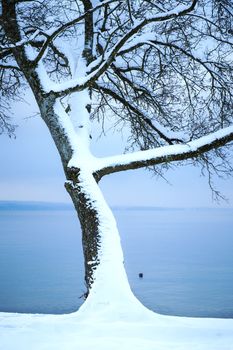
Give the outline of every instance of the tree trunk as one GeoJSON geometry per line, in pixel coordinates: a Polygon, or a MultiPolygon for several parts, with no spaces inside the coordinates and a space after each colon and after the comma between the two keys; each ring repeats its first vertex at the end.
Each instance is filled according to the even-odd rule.
{"type": "MultiPolygon", "coordinates": [[[[79,161],[86,160],[86,157],[90,156],[89,147],[89,134],[86,125],[89,121],[89,113],[86,108],[86,101],[88,94],[88,90],[84,93],[73,94],[73,98],[69,98],[73,114],[68,115],[61,106],[59,100],[51,96],[41,99],[36,96],[37,101],[40,109],[42,118],[47,125],[53,139],[60,155],[67,181],[65,186],[72,200],[80,221],[82,232],[82,240],[84,257],[85,271],[85,280],[88,294],[94,280],[94,272],[99,263],[100,235],[100,216],[97,210],[95,197],[98,186],[94,178],[88,169],[80,169],[79,174],[77,172],[77,168],[74,170],[68,166],[69,162],[75,153],[79,161]],[[87,189],[90,188],[90,184],[96,188],[87,194],[87,189]],[[69,121],[69,130],[66,129],[69,121]],[[70,134],[72,128],[73,135],[70,134]]],[[[87,158],[87,163],[91,161],[87,158]]]]}
{"type": "Polygon", "coordinates": [[[92,156],[89,150],[89,131],[88,127],[89,115],[87,108],[87,97],[88,92],[81,92],[69,100],[71,107],[71,111],[69,115],[64,115],[64,109],[59,110],[59,101],[46,101],[40,104],[40,108],[42,116],[50,130],[52,136],[60,154],[67,181],[65,187],[70,195],[78,215],[81,224],[85,271],[86,293],[87,300],[84,304],[90,306],[89,310],[95,309],[104,305],[112,305],[113,300],[115,306],[119,305],[119,310],[126,307],[121,305],[127,303],[127,309],[131,304],[133,310],[136,299],[132,294],[124,267],[123,256],[119,235],[115,219],[110,209],[106,203],[95,178],[92,172],[92,161],[99,161],[92,156]],[[66,128],[69,121],[68,130],[69,132],[72,125],[72,136],[70,136],[66,128]],[[75,168],[71,168],[74,161],[75,168]]]}
{"type": "Polygon", "coordinates": [[[96,277],[97,267],[107,261],[107,265],[111,264],[115,258],[113,252],[118,255],[120,261],[114,261],[115,269],[118,264],[123,267],[123,256],[115,220],[113,215],[106,203],[95,179],[91,173],[84,169],[80,169],[79,175],[73,175],[70,181],[72,171],[68,171],[69,175],[69,181],[66,182],[66,188],[71,197],[77,212],[80,221],[82,232],[82,238],[85,266],[85,279],[88,291],[90,290],[96,277]]]}
{"type": "Polygon", "coordinates": [[[87,291],[88,299],[92,304],[109,305],[115,300],[115,303],[120,304],[123,300],[128,302],[133,301],[135,304],[135,298],[132,294],[124,267],[123,256],[119,235],[115,219],[103,196],[93,175],[84,169],[81,169],[75,181],[70,180],[72,174],[69,174],[69,180],[66,184],[66,188],[72,199],[78,214],[81,226],[85,265],[85,279],[87,286],[87,291]]]}
{"type": "MultiPolygon", "coordinates": [[[[84,258],[85,274],[85,281],[87,289],[85,296],[87,296],[92,285],[94,281],[94,272],[99,262],[98,252],[100,248],[100,234],[99,229],[100,225],[99,221],[98,212],[89,199],[86,193],[82,191],[82,187],[79,185],[79,181],[76,176],[73,176],[73,181],[67,181],[65,186],[72,200],[78,215],[81,227],[82,233],[82,241],[84,258]]],[[[70,174],[70,171],[67,172],[70,174]]]]}

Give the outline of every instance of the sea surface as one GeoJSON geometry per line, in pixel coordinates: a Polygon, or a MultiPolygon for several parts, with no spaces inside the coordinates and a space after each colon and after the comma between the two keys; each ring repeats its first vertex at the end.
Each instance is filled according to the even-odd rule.
{"type": "MultiPolygon", "coordinates": [[[[126,269],[132,290],[141,302],[149,308],[159,313],[173,315],[229,318],[233,318],[233,209],[173,209],[151,208],[115,208],[113,210],[118,222],[124,252],[126,269]],[[143,278],[138,277],[138,273],[143,273],[143,278]]],[[[39,205],[33,208],[29,206],[5,206],[0,207],[0,311],[9,312],[50,313],[56,314],[67,313],[77,310],[82,303],[85,290],[83,279],[83,264],[80,229],[74,210],[69,207],[44,207],[39,205]]]]}

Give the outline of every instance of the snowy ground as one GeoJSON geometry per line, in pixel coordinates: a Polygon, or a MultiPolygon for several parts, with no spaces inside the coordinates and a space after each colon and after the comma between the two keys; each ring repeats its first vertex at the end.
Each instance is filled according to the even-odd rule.
{"type": "Polygon", "coordinates": [[[69,315],[39,315],[0,313],[0,350],[93,350],[177,350],[233,350],[233,320],[221,319],[187,318],[163,316],[154,313],[141,306],[139,303],[130,303],[127,307],[127,302],[119,304],[114,302],[111,304],[99,304],[96,308],[92,306],[83,307],[78,311],[69,315]]]}

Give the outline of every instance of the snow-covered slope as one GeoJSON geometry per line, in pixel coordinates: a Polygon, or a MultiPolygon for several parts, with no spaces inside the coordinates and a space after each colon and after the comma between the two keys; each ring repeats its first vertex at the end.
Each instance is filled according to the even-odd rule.
{"type": "Polygon", "coordinates": [[[69,315],[44,315],[14,314],[0,313],[0,350],[104,350],[199,350],[233,350],[233,320],[225,319],[191,318],[174,317],[158,315],[146,309],[135,299],[118,300],[114,295],[111,303],[105,303],[100,300],[87,301],[79,311],[69,315]]]}

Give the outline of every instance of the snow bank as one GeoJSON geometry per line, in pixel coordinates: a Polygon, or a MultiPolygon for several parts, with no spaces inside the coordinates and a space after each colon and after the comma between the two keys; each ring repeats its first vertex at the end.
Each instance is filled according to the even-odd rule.
{"type": "Polygon", "coordinates": [[[133,311],[128,309],[127,300],[120,305],[112,304],[110,309],[103,305],[101,313],[92,309],[92,314],[86,314],[81,310],[69,315],[36,315],[8,314],[4,313],[0,314],[0,350],[7,350],[93,350],[127,350],[131,349],[136,350],[233,350],[233,320],[209,319],[172,317],[155,314],[145,309],[140,311],[141,319],[138,318],[137,305],[133,311]],[[129,312],[132,316],[129,321],[129,312]]]}

